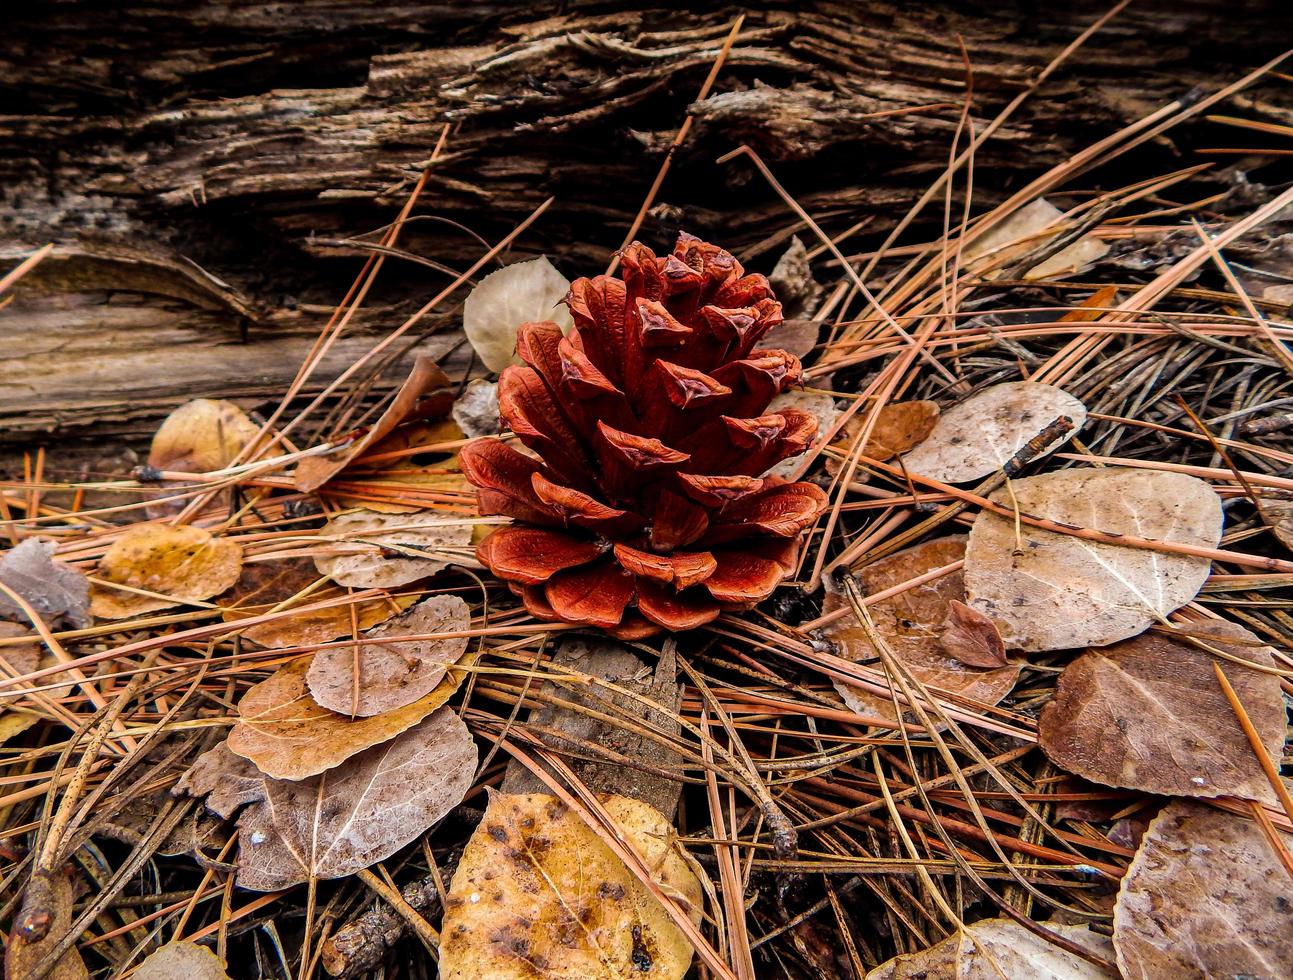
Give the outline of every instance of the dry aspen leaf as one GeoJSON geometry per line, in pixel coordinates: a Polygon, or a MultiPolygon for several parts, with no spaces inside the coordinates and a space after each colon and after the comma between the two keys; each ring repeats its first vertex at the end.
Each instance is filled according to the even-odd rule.
{"type": "MultiPolygon", "coordinates": [[[[23,598],[48,626],[56,627],[64,623],[74,629],[86,628],[91,622],[89,603],[89,583],[80,571],[52,558],[57,546],[54,542],[38,538],[28,538],[0,556],[0,582],[23,598]]],[[[30,626],[30,617],[6,594],[0,591],[0,618],[12,620],[30,626]]]]}
{"type": "Polygon", "coordinates": [[[771,328],[760,342],[760,346],[767,349],[782,349],[802,359],[808,356],[817,345],[822,323],[809,319],[798,319],[790,318],[771,328]]]}
{"type": "Polygon", "coordinates": [[[196,399],[181,406],[167,416],[153,438],[147,465],[159,470],[204,473],[223,469],[231,464],[238,454],[257,434],[260,428],[236,405],[225,400],[196,399]]]}
{"type": "MultiPolygon", "coordinates": [[[[1115,975],[1060,947],[1049,943],[1018,923],[1003,917],[976,922],[923,951],[898,956],[867,972],[866,980],[1023,980],[1115,980],[1115,975]]],[[[1069,925],[1047,922],[1044,926],[1061,937],[1105,959],[1112,959],[1113,949],[1109,939],[1081,925],[1069,925]]]]}
{"type": "MultiPolygon", "coordinates": [[[[219,598],[225,622],[233,622],[278,611],[281,617],[243,629],[241,634],[245,639],[271,649],[322,644],[352,634],[351,604],[344,603],[314,611],[290,612],[292,608],[343,598],[345,590],[332,584],[310,590],[322,577],[310,558],[287,558],[273,561],[247,562],[235,586],[219,598]]],[[[400,596],[353,603],[359,630],[371,628],[391,618],[414,601],[413,597],[400,596]]]]}
{"type": "MultiPolygon", "coordinates": [[[[910,450],[928,437],[939,417],[940,411],[937,403],[927,400],[916,400],[886,404],[881,408],[869,438],[859,451],[873,460],[884,462],[910,450]]],[[[832,448],[846,458],[853,450],[854,444],[866,422],[866,414],[858,413],[845,423],[832,448]]],[[[827,460],[827,470],[833,475],[844,468],[844,463],[833,458],[827,460]]]]}
{"type": "Polygon", "coordinates": [[[961,483],[976,480],[1000,471],[1015,455],[1058,419],[1065,418],[1072,423],[1071,428],[1043,446],[1032,458],[1041,457],[1068,441],[1085,422],[1087,410],[1080,401],[1058,388],[1041,383],[1024,381],[998,384],[982,390],[941,414],[926,439],[903,457],[903,466],[911,473],[944,483],[961,483]]]}
{"type": "Polygon", "coordinates": [[[483,379],[475,379],[469,383],[454,403],[451,411],[452,417],[467,437],[474,438],[498,434],[503,428],[500,410],[497,383],[483,379]]]}
{"type": "Polygon", "coordinates": [[[327,455],[306,457],[297,464],[294,482],[297,489],[308,492],[318,489],[348,465],[352,461],[388,435],[401,423],[418,416],[448,411],[448,403],[440,404],[444,399],[434,399],[430,405],[421,405],[422,400],[436,390],[448,387],[449,379],[429,357],[417,356],[413,369],[386,410],[373,426],[353,441],[327,455]]]}
{"type": "Polygon", "coordinates": [[[989,618],[954,598],[949,603],[949,607],[939,639],[940,647],[952,658],[966,665],[989,668],[1004,666],[1007,662],[1004,644],[996,627],[989,618]]]}
{"type": "MultiPolygon", "coordinates": [[[[940,640],[953,601],[965,599],[965,589],[960,569],[868,606],[876,630],[894,656],[902,662],[923,685],[994,706],[1013,689],[1020,667],[1010,664],[986,670],[964,664],[944,650],[940,640]]],[[[966,536],[951,536],[925,542],[869,565],[856,575],[866,594],[875,594],[962,559],[966,546],[966,536]]],[[[837,645],[841,657],[856,662],[876,660],[879,656],[864,628],[851,613],[823,628],[823,633],[837,645]]],[[[857,713],[896,721],[891,699],[836,680],[834,685],[847,705],[857,713]]],[[[849,605],[846,598],[828,590],[822,607],[825,614],[849,605]]]]}
{"type": "MultiPolygon", "coordinates": [[[[969,604],[995,621],[1007,648],[1033,652],[1109,644],[1135,635],[1195,598],[1209,574],[1210,562],[1206,558],[1096,542],[1023,524],[1018,533],[1012,519],[983,511],[976,518],[969,536],[964,572],[969,604]]],[[[1219,497],[1205,482],[1182,474],[1117,467],[1070,469],[1017,480],[990,497],[1005,508],[1017,505],[1022,513],[1078,527],[1204,548],[1217,548],[1224,521],[1219,497]]]]}
{"type": "MultiPolygon", "coordinates": [[[[691,963],[694,950],[658,901],[581,818],[555,797],[539,793],[514,795],[492,792],[485,814],[464,851],[451,884],[441,928],[441,980],[502,980],[540,976],[554,980],[582,980],[589,977],[683,978],[691,963]]],[[[702,886],[681,856],[672,825],[650,805],[617,795],[599,797],[622,836],[642,859],[665,894],[675,898],[696,924],[700,924],[702,886]]]]}
{"type": "Polygon", "coordinates": [[[95,615],[107,619],[120,619],[177,605],[187,601],[205,600],[232,587],[241,573],[243,558],[241,546],[233,540],[214,537],[204,529],[191,526],[140,525],[129,529],[110,546],[98,564],[97,575],[103,582],[119,584],[160,594],[162,598],[120,590],[97,584],[91,589],[91,608],[95,615]]]}
{"type": "Polygon", "coordinates": [[[239,839],[237,885],[265,893],[291,887],[314,878],[328,879],[349,875],[384,860],[422,834],[462,801],[473,782],[479,754],[468,728],[451,708],[444,706],[411,729],[383,744],[371,746],[330,771],[298,781],[264,778],[262,798],[245,808],[238,819],[239,839]]]}
{"type": "Polygon", "coordinates": [[[1154,817],[1121,884],[1114,912],[1114,942],[1118,967],[1126,980],[1148,980],[1226,977],[1287,978],[1293,959],[1293,903],[1289,897],[1289,879],[1256,821],[1189,800],[1175,800],[1154,817]]]}
{"type": "Polygon", "coordinates": [[[188,771],[183,774],[172,789],[172,794],[205,797],[206,808],[223,818],[229,818],[239,807],[263,798],[263,775],[251,761],[236,754],[222,741],[198,757],[188,771]]]}
{"type": "MultiPolygon", "coordinates": [[[[842,413],[836,406],[834,398],[829,394],[792,389],[774,397],[765,411],[765,415],[777,414],[784,409],[793,409],[805,412],[817,419],[816,433],[810,447],[818,445],[827,435],[842,413]]],[[[782,460],[766,471],[765,475],[778,476],[789,479],[800,463],[806,453],[800,453],[782,460]]]]}
{"type": "MultiPolygon", "coordinates": [[[[1004,221],[965,247],[962,258],[967,263],[996,250],[1019,243],[1012,251],[1014,258],[1006,261],[1006,267],[1030,251],[1041,247],[1059,235],[1061,231],[1041,232],[1063,217],[1063,213],[1044,198],[1037,198],[1018,210],[1004,221]]],[[[1109,246],[1099,239],[1087,234],[1024,272],[1025,279],[1053,279],[1072,275],[1109,252],[1109,246]]],[[[1001,275],[1000,270],[990,276],[1001,275]]]]}
{"type": "Polygon", "coordinates": [[[229,980],[224,963],[213,951],[193,941],[170,942],[149,955],[132,975],[133,980],[204,980],[229,980]]]}
{"type": "MultiPolygon", "coordinates": [[[[66,873],[55,873],[50,880],[48,889],[29,888],[25,896],[28,901],[39,901],[42,907],[38,910],[29,908],[24,903],[23,914],[43,912],[48,915],[47,929],[40,938],[30,939],[20,926],[15,927],[9,937],[4,960],[4,976],[16,980],[37,976],[33,969],[66,935],[72,924],[74,893],[72,881],[66,873]]],[[[51,970],[41,974],[46,980],[89,980],[90,975],[77,949],[74,945],[60,956],[51,970]]]]}
{"type": "MultiPolygon", "coordinates": [[[[1113,646],[1088,650],[1066,667],[1053,697],[1041,713],[1038,736],[1043,750],[1060,767],[1097,783],[1170,796],[1214,797],[1228,795],[1277,803],[1276,797],[1213,671],[1214,656],[1181,639],[1148,632],[1113,646]]],[[[1218,660],[1276,765],[1280,764],[1286,733],[1285,709],[1278,676],[1218,660]]],[[[1232,656],[1267,667],[1274,666],[1273,651],[1245,629],[1227,622],[1190,627],[1194,636],[1232,656]]]]}
{"type": "MultiPolygon", "coordinates": [[[[431,692],[445,675],[446,668],[460,659],[468,646],[467,636],[432,639],[416,639],[384,643],[360,643],[358,648],[334,647],[317,652],[306,674],[309,691],[318,704],[338,713],[365,717],[400,708],[431,692]]],[[[364,640],[461,632],[470,629],[470,611],[466,602],[457,595],[435,595],[416,605],[397,618],[365,634],[364,640]]]]}
{"type": "Polygon", "coordinates": [[[447,701],[460,683],[461,674],[449,673],[431,693],[399,709],[371,717],[352,718],[324,709],[312,699],[306,685],[307,660],[298,660],[285,665],[265,681],[251,688],[238,704],[239,719],[228,735],[228,748],[255,763],[262,772],[277,779],[300,780],[332,768],[369,747],[388,740],[415,725],[447,701]]]}
{"type": "Polygon", "coordinates": [[[564,333],[573,326],[573,319],[563,304],[572,284],[544,256],[531,260],[514,263],[485,277],[468,295],[463,307],[463,326],[465,335],[488,370],[496,373],[519,361],[514,357],[519,326],[527,322],[548,321],[556,323],[564,333]]]}
{"type": "Polygon", "coordinates": [[[412,514],[387,515],[368,510],[338,516],[319,531],[320,538],[334,538],[339,554],[314,559],[316,568],[342,586],[357,588],[393,588],[427,577],[460,557],[454,551],[465,551],[470,543],[474,521],[459,517],[447,517],[427,512],[412,514]],[[428,557],[413,557],[424,552],[428,557]]]}

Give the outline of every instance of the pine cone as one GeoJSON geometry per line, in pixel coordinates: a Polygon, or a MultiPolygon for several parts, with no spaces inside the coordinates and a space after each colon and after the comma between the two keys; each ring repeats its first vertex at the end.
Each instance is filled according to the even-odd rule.
{"type": "Polygon", "coordinates": [[[552,322],[526,323],[519,331],[516,351],[525,365],[507,367],[498,382],[501,414],[521,442],[538,457],[526,455],[495,439],[476,440],[459,455],[466,477],[477,487],[481,514],[511,516],[515,523],[496,529],[478,547],[479,560],[507,582],[536,617],[599,626],[627,639],[711,622],[723,609],[744,608],[768,596],[795,567],[800,534],[826,508],[826,495],[814,485],[761,476],[769,467],[808,448],[818,428],[814,416],[792,408],[765,415],[771,398],[802,379],[799,359],[785,351],[754,348],[759,339],[782,318],[765,276],[746,275],[732,254],[684,234],[670,256],[659,258],[638,242],[622,253],[623,280],[604,275],[574,282],[566,301],[576,325],[566,338],[552,322]]]}

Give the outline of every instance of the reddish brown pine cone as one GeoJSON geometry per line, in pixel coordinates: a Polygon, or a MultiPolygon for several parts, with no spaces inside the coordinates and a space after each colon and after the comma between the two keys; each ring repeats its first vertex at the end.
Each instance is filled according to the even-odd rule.
{"type": "Polygon", "coordinates": [[[771,398],[802,379],[798,358],[782,350],[757,349],[757,341],[782,318],[765,276],[747,275],[729,252],[684,234],[671,255],[661,258],[636,242],[622,253],[623,280],[604,275],[574,282],[566,301],[576,325],[566,338],[552,322],[527,323],[519,331],[516,351],[525,365],[507,367],[499,380],[500,413],[532,457],[494,439],[476,440],[461,451],[462,470],[477,489],[481,514],[512,516],[514,523],[491,532],[476,551],[483,564],[512,587],[537,617],[598,626],[625,638],[701,626],[726,609],[745,607],[768,596],[794,568],[801,533],[826,507],[826,495],[814,485],[761,476],[773,464],[806,450],[817,430],[815,417],[793,408],[765,415],[771,398]]]}

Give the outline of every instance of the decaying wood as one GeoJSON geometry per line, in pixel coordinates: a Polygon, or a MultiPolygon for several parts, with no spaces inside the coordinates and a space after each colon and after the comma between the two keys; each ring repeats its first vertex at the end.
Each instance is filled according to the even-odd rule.
{"type": "MultiPolygon", "coordinates": [[[[404,201],[446,122],[454,129],[399,245],[459,270],[510,229],[550,194],[557,200],[515,251],[551,253],[569,275],[601,267],[629,224],[685,111],[696,121],[641,235],[665,240],[679,225],[721,241],[744,259],[768,259],[792,231],[781,205],[743,163],[715,165],[715,157],[745,141],[760,150],[813,215],[839,231],[870,215],[869,234],[886,231],[945,160],[966,86],[959,36],[971,56],[979,125],[1025,86],[1053,56],[1107,9],[1103,1],[1045,5],[754,3],[710,100],[687,105],[731,25],[731,10],[627,3],[453,4],[410,2],[377,7],[354,0],[316,0],[294,5],[232,5],[214,0],[119,5],[92,0],[9,11],[0,48],[0,268],[48,241],[58,245],[0,314],[6,361],[0,372],[0,443],[28,443],[87,430],[143,436],[175,403],[206,392],[253,402],[281,390],[367,250],[357,237],[388,224],[404,201]]],[[[1281,44],[1279,2],[1223,5],[1207,0],[1144,0],[1121,12],[984,146],[975,160],[978,187],[1006,187],[1166,101],[1252,68],[1281,44]]],[[[325,384],[447,274],[395,258],[362,313],[317,374],[325,384]]],[[[1282,120],[1257,89],[1240,107],[1254,119],[1282,120]]],[[[1149,150],[1174,167],[1183,146],[1163,142],[1149,150]]],[[[453,329],[453,299],[426,328],[453,329]]]]}

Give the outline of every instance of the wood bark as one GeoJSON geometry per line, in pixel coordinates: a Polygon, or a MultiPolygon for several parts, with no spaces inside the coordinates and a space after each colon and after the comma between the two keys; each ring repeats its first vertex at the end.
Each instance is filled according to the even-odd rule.
{"type": "MultiPolygon", "coordinates": [[[[743,142],[763,153],[791,192],[833,233],[869,221],[853,240],[861,246],[887,231],[946,162],[968,81],[959,38],[971,59],[974,125],[980,128],[1107,7],[1087,0],[1064,4],[753,2],[711,99],[691,104],[737,12],[731,6],[540,0],[530,4],[307,0],[289,5],[210,0],[62,0],[8,11],[0,56],[0,270],[48,241],[58,248],[20,287],[0,316],[0,448],[84,437],[130,443],[153,431],[160,416],[186,398],[214,393],[253,405],[282,390],[381,229],[407,198],[446,122],[452,131],[399,247],[440,267],[392,258],[364,311],[316,376],[316,389],[472,261],[549,196],[555,203],[514,247],[513,255],[546,252],[571,276],[600,270],[628,228],[686,111],[696,122],[639,237],[661,246],[681,227],[724,243],[759,269],[770,264],[799,225],[748,163],[714,161],[743,142]]],[[[1287,3],[1141,0],[1120,13],[1039,90],[976,156],[976,198],[983,203],[1094,140],[1198,86],[1213,90],[1260,63],[1287,42],[1287,3]]],[[[1142,166],[1166,171],[1198,160],[1191,151],[1210,131],[1202,122],[1140,152],[1142,166]]],[[[1238,102],[1248,117],[1287,123],[1293,118],[1286,86],[1257,88],[1238,102]]],[[[455,346],[457,296],[424,323],[434,355],[455,346]]]]}

